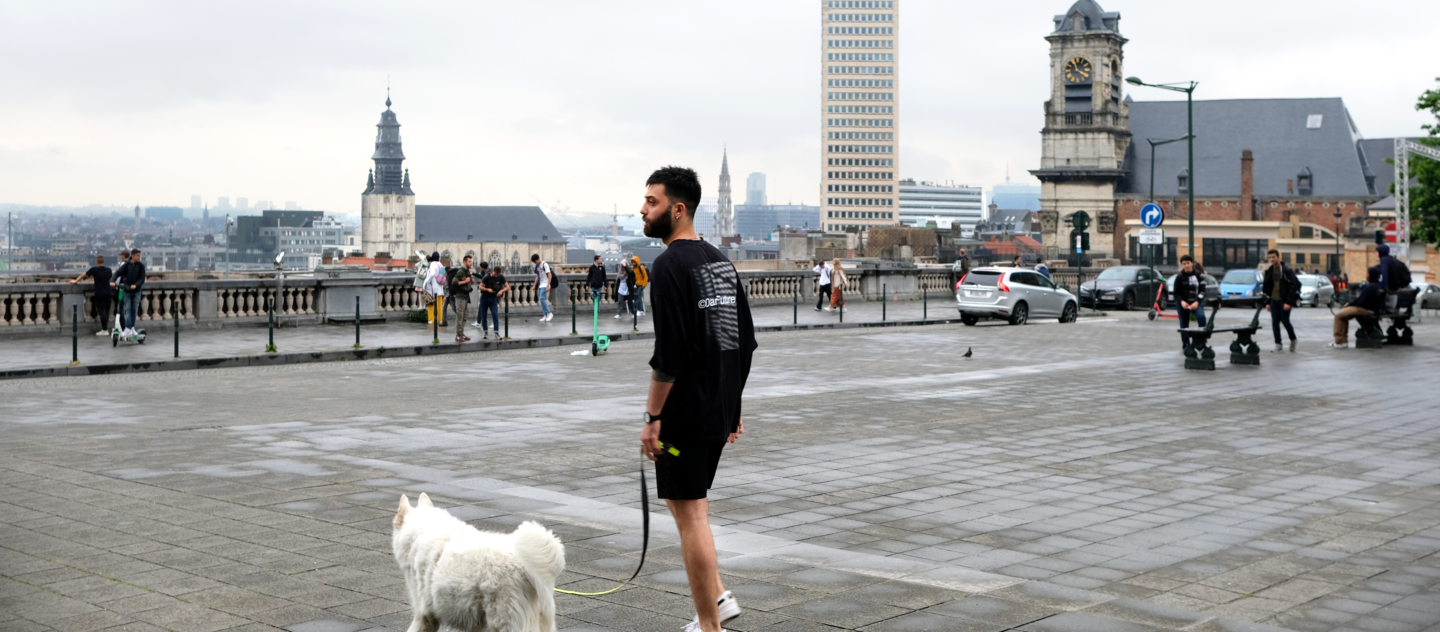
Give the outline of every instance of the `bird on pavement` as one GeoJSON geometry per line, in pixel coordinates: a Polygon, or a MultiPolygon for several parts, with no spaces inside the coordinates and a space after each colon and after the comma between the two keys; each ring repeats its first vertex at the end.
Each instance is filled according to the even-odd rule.
{"type": "Polygon", "coordinates": [[[961,357],[968,359],[972,357],[973,353],[971,348],[967,346],[967,350],[966,353],[961,357]]]}

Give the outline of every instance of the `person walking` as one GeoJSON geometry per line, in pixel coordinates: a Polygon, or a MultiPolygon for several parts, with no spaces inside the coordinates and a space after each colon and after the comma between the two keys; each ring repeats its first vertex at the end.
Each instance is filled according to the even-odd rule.
{"type": "Polygon", "coordinates": [[[425,281],[422,287],[427,305],[427,323],[433,324],[440,320],[440,327],[446,326],[443,320],[443,304],[445,293],[444,286],[445,276],[443,266],[440,262],[440,256],[438,252],[432,252],[428,259],[425,281]]]}
{"type": "Polygon", "coordinates": [[[95,265],[68,283],[73,284],[88,278],[94,280],[94,286],[91,301],[96,319],[100,326],[100,330],[94,335],[99,336],[109,335],[111,324],[110,319],[111,299],[113,291],[111,284],[112,272],[105,264],[105,259],[103,255],[97,255],[95,265]]]}
{"type": "Polygon", "coordinates": [[[491,268],[489,274],[481,280],[480,319],[482,331],[482,339],[489,339],[488,324],[492,320],[497,340],[501,338],[501,323],[499,313],[499,303],[510,288],[503,274],[503,269],[500,265],[491,268]]]}
{"type": "Polygon", "coordinates": [[[697,174],[689,168],[664,167],[649,177],[641,211],[645,235],[661,239],[668,246],[653,263],[652,285],[655,337],[654,352],[649,362],[652,372],[640,436],[641,453],[655,463],[657,496],[665,500],[680,533],[683,562],[697,615],[684,632],[722,632],[721,626],[742,614],[737,599],[722,585],[708,513],[708,490],[712,487],[723,448],[743,434],[742,395],[757,345],[747,298],[735,268],[717,248],[698,238],[692,222],[702,192],[697,174]],[[668,443],[680,452],[676,457],[661,448],[668,443]]]}
{"type": "Polygon", "coordinates": [[[587,276],[587,284],[591,293],[592,301],[598,302],[602,295],[607,279],[602,257],[600,255],[596,255],[593,260],[592,266],[588,269],[587,276]]]}
{"type": "MultiPolygon", "coordinates": [[[[489,262],[481,261],[475,269],[473,273],[477,288],[489,274],[489,262]]],[[[478,305],[475,316],[476,320],[469,325],[476,329],[481,329],[482,325],[480,321],[481,316],[479,307],[478,305]]],[[[481,302],[483,305],[483,292],[481,302]]]]}
{"type": "Polygon", "coordinates": [[[952,267],[952,276],[951,283],[952,289],[967,275],[970,270],[970,261],[965,248],[960,248],[958,254],[957,258],[952,267]]]}
{"type": "MultiPolygon", "coordinates": [[[[419,295],[422,303],[428,303],[428,297],[425,292],[424,287],[429,274],[429,267],[430,263],[427,255],[420,251],[415,251],[416,259],[413,264],[415,272],[412,283],[412,287],[415,293],[419,295]]],[[[427,318],[427,324],[433,323],[433,310],[426,304],[427,318]]]]}
{"type": "Polygon", "coordinates": [[[1299,303],[1301,286],[1297,276],[1292,269],[1284,265],[1277,250],[1271,249],[1267,254],[1269,265],[1265,272],[1262,286],[1268,297],[1266,308],[1270,313],[1275,342],[1274,352],[1284,351],[1280,332],[1282,324],[1288,335],[1291,353],[1295,351],[1297,339],[1290,318],[1292,308],[1299,303]]]}
{"type": "Polygon", "coordinates": [[[464,334],[465,321],[469,315],[470,294],[474,288],[474,282],[471,268],[473,259],[469,254],[462,258],[462,265],[450,269],[447,273],[447,294],[452,298],[457,321],[455,336],[457,342],[462,343],[472,340],[464,334]]]}
{"type": "Polygon", "coordinates": [[[534,265],[536,296],[542,310],[541,323],[553,319],[553,313],[551,307],[547,301],[552,276],[550,266],[540,258],[540,254],[532,254],[531,260],[534,265]]]}
{"type": "MultiPolygon", "coordinates": [[[[832,295],[832,274],[830,269],[825,262],[818,262],[813,271],[819,275],[819,289],[817,295],[817,302],[815,307],[815,311],[822,311],[822,303],[827,303],[832,295]]],[[[830,307],[826,304],[823,311],[830,311],[830,307]]]]}
{"type": "Polygon", "coordinates": [[[119,283],[123,290],[122,311],[122,336],[136,336],[135,323],[138,317],[144,284],[146,279],[146,269],[141,259],[141,250],[132,248],[128,261],[124,267],[119,283]]]}
{"type": "Polygon", "coordinates": [[[1340,349],[1349,347],[1348,338],[1349,322],[1355,318],[1374,317],[1384,309],[1385,293],[1380,281],[1380,267],[1376,265],[1368,269],[1368,282],[1362,286],[1360,294],[1335,314],[1333,328],[1333,341],[1327,347],[1340,349]]]}
{"type": "Polygon", "coordinates": [[[447,253],[441,256],[440,264],[441,266],[442,282],[446,290],[445,298],[440,312],[441,324],[441,328],[449,328],[448,322],[449,314],[453,312],[454,303],[454,297],[449,287],[449,279],[452,268],[452,260],[449,254],[447,253]]]}
{"type": "Polygon", "coordinates": [[[622,261],[617,272],[616,302],[617,308],[617,312],[614,318],[619,319],[626,314],[631,303],[630,290],[633,286],[634,282],[634,275],[633,270],[629,267],[627,262],[622,261]]]}
{"type": "MultiPolygon", "coordinates": [[[[1190,317],[1194,315],[1200,328],[1206,327],[1205,297],[1207,289],[1203,273],[1198,271],[1192,255],[1186,254],[1180,258],[1181,272],[1175,276],[1174,291],[1180,329],[1188,329],[1190,317]]],[[[1190,347],[1190,335],[1182,331],[1180,335],[1182,343],[1182,349],[1190,347]]]]}
{"type": "Polygon", "coordinates": [[[1052,279],[1051,271],[1043,260],[1040,260],[1034,267],[1035,271],[1041,274],[1047,279],[1052,279]]]}
{"type": "Polygon", "coordinates": [[[632,256],[631,261],[635,279],[635,283],[632,289],[634,308],[636,312],[637,316],[644,316],[645,312],[643,299],[644,291],[649,283],[649,275],[648,271],[638,256],[632,256]]]}
{"type": "Polygon", "coordinates": [[[830,310],[839,311],[843,310],[845,305],[844,294],[844,290],[848,283],[848,279],[838,257],[833,259],[831,267],[831,276],[832,294],[830,302],[830,310]]]}

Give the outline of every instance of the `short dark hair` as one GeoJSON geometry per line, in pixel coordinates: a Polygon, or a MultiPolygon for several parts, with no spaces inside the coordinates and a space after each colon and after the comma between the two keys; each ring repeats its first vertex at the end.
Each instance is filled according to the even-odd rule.
{"type": "Polygon", "coordinates": [[[646,182],[647,186],[658,184],[664,187],[666,196],[673,202],[685,203],[687,215],[693,218],[700,201],[702,189],[698,176],[693,169],[675,166],[666,166],[653,172],[646,182]]]}
{"type": "Polygon", "coordinates": [[[502,266],[495,266],[493,270],[496,274],[500,274],[504,272],[502,266]]]}
{"type": "Polygon", "coordinates": [[[595,255],[594,260],[596,261],[600,261],[602,258],[602,256],[600,255],[595,255]]]}
{"type": "Polygon", "coordinates": [[[479,265],[481,269],[488,269],[489,265],[488,261],[481,261],[479,265]]]}
{"type": "Polygon", "coordinates": [[[536,254],[532,254],[532,257],[529,259],[533,262],[537,262],[540,260],[540,256],[537,252],[536,254]]]}
{"type": "Polygon", "coordinates": [[[96,260],[96,264],[98,265],[102,265],[105,263],[105,259],[103,255],[97,255],[96,260]]]}
{"type": "Polygon", "coordinates": [[[141,250],[137,248],[130,250],[130,255],[133,257],[137,255],[141,254],[141,250]]]}
{"type": "Polygon", "coordinates": [[[466,261],[473,260],[473,256],[468,254],[462,258],[462,261],[466,261]]]}
{"type": "Polygon", "coordinates": [[[1185,254],[1180,257],[1180,263],[1189,262],[1194,262],[1193,256],[1189,254],[1185,254]]]}
{"type": "Polygon", "coordinates": [[[1269,249],[1267,253],[1267,257],[1269,254],[1273,254],[1279,257],[1280,255],[1279,251],[1275,249],[1269,249]]]}

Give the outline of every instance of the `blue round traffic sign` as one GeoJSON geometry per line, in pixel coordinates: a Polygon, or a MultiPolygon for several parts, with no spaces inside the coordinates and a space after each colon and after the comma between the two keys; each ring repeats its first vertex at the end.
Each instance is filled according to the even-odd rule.
{"type": "Polygon", "coordinates": [[[1144,226],[1148,228],[1158,228],[1163,224],[1165,216],[1164,212],[1158,204],[1148,203],[1140,210],[1140,218],[1144,226]]]}

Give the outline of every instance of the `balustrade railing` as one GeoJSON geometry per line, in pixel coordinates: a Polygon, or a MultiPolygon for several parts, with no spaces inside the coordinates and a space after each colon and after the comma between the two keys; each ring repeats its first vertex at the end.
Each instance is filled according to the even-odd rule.
{"type": "Polygon", "coordinates": [[[57,324],[60,322],[60,312],[61,290],[43,291],[0,292],[0,326],[15,326],[57,324]]]}

